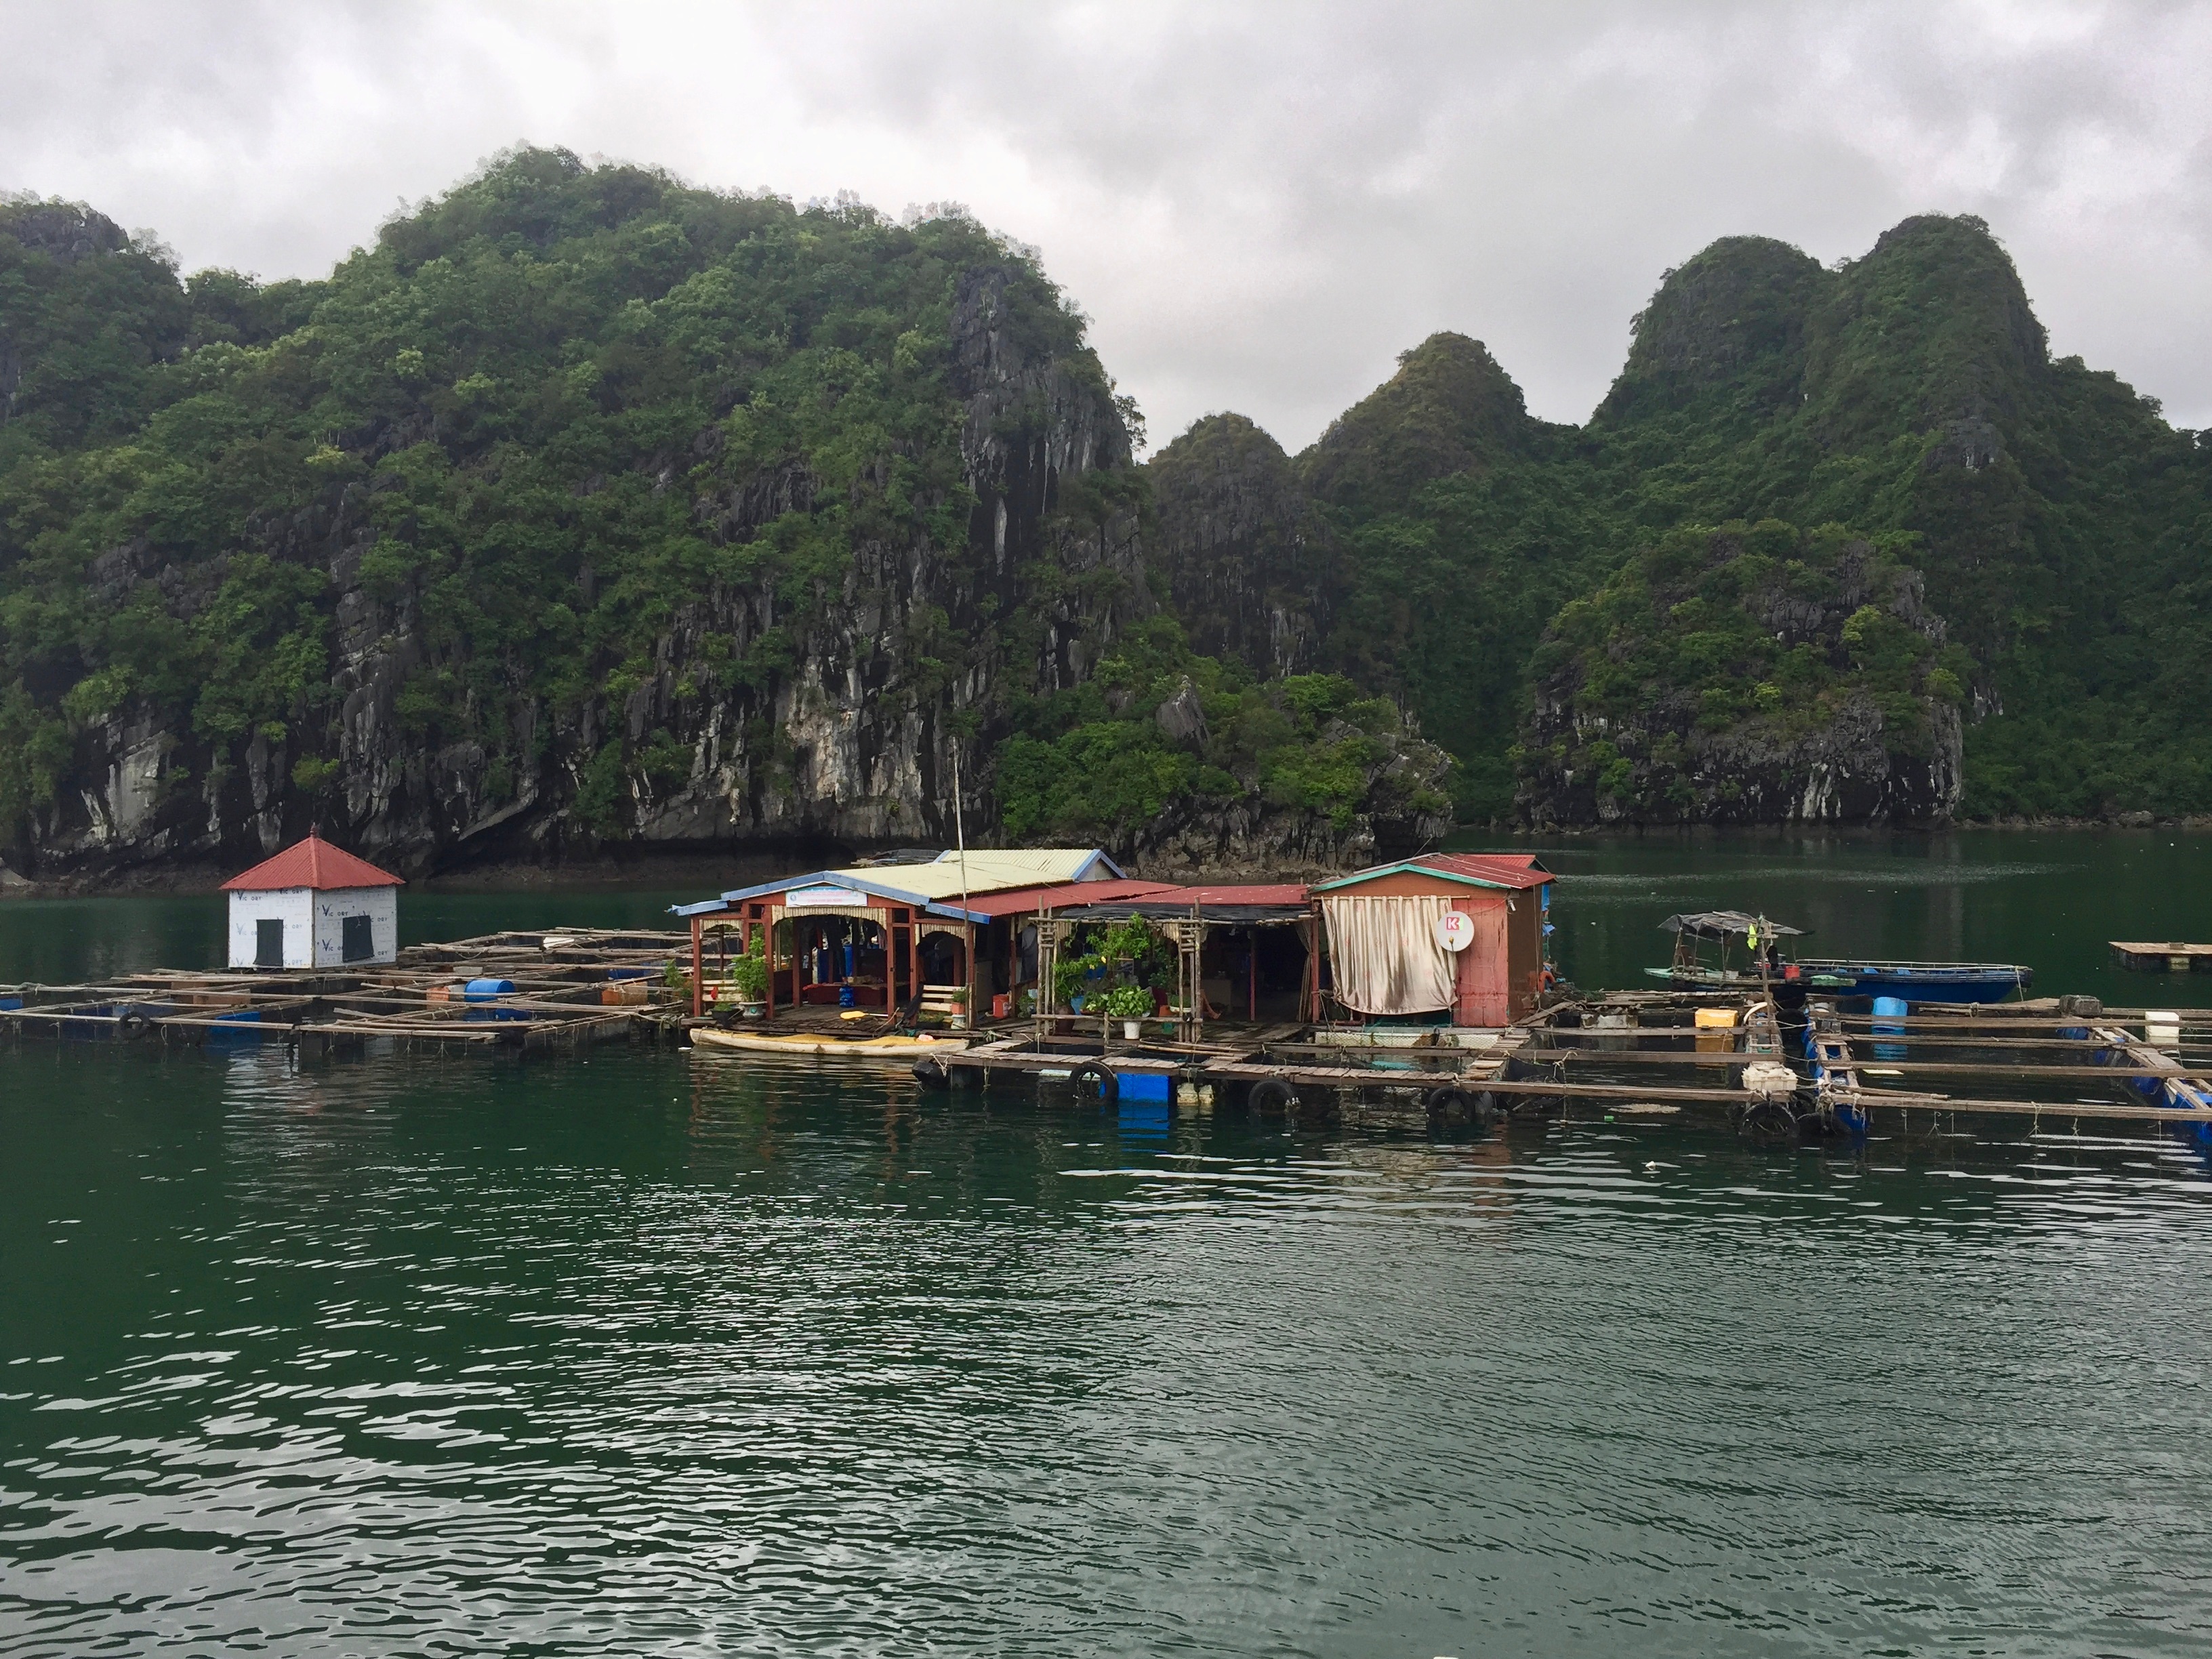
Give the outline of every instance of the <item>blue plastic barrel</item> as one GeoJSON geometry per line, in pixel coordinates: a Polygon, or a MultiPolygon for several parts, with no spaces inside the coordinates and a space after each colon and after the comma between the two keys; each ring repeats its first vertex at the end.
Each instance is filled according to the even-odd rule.
{"type": "Polygon", "coordinates": [[[1172,1100],[1171,1077],[1168,1073],[1152,1071],[1131,1072],[1116,1071],[1115,1074],[1119,1091],[1118,1098],[1124,1103],[1155,1103],[1164,1105],[1172,1100]]]}
{"type": "MultiPolygon", "coordinates": [[[[1907,1033],[1904,1022],[1909,1006],[1905,1000],[1893,997],[1876,997],[1873,1004],[1874,1019],[1872,1028],[1875,1034],[1902,1036],[1907,1033]]],[[[1896,1060],[1905,1059],[1907,1050],[1903,1044],[1875,1042],[1873,1048],[1876,1059],[1896,1060]]]]}
{"type": "Polygon", "coordinates": [[[473,1003],[491,1001],[502,995],[514,994],[515,988],[511,980],[484,977],[472,979],[465,983],[465,1000],[473,1003]]]}
{"type": "Polygon", "coordinates": [[[206,1033],[206,1042],[213,1047],[259,1042],[264,1036],[261,1030],[262,1012],[255,1010],[241,1010],[216,1016],[206,1033]]]}

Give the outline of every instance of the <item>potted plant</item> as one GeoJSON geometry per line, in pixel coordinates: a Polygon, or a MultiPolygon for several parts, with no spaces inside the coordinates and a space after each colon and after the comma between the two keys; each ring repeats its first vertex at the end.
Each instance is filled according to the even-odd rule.
{"type": "Polygon", "coordinates": [[[948,999],[953,1006],[948,1016],[947,1024],[951,1030],[965,1030],[969,1024],[967,1006],[969,994],[968,988],[963,986],[953,988],[948,999]]]}
{"type": "Polygon", "coordinates": [[[1151,994],[1144,987],[1124,985],[1107,992],[1100,1001],[1101,1010],[1105,1018],[1121,1021],[1125,1039],[1133,1041],[1140,1036],[1142,1020],[1152,1012],[1153,1005],[1151,994]]]}
{"type": "Polygon", "coordinates": [[[741,1016],[747,1018],[762,1018],[765,1014],[769,979],[769,970],[764,954],[757,950],[732,959],[730,964],[730,977],[738,998],[741,1016]]]}

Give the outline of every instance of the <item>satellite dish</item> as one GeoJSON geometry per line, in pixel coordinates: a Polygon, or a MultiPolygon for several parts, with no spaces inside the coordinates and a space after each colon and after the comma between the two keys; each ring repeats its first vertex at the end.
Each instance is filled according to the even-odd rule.
{"type": "Polygon", "coordinates": [[[1475,931],[1473,918],[1468,912],[1450,908],[1439,915],[1434,926],[1435,939],[1439,946],[1446,951],[1455,953],[1465,950],[1473,943],[1475,931]]]}

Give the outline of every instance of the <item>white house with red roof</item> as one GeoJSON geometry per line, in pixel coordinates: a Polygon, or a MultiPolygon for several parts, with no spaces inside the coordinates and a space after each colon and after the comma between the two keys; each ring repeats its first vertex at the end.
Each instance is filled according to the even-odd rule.
{"type": "Polygon", "coordinates": [[[397,948],[397,890],[403,880],[312,835],[222,884],[228,898],[228,963],[232,968],[307,968],[394,962],[397,948]]]}

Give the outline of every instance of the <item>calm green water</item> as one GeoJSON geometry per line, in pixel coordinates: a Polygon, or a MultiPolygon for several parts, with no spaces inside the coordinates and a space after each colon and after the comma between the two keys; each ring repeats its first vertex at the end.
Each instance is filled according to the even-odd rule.
{"type": "Polygon", "coordinates": [[[1672,941],[1656,924],[1672,912],[1714,908],[1746,908],[1810,931],[1802,955],[2015,962],[2036,970],[2035,994],[2087,993],[2124,1006],[2212,1006],[2212,976],[2142,975],[2115,968],[2107,945],[2112,939],[2212,940],[2212,837],[2170,832],[2120,831],[1972,831],[1936,836],[1879,833],[1570,838],[1525,844],[1562,877],[1555,902],[1555,951],[1564,973],[1583,987],[1648,986],[1641,969],[1666,963],[1672,941]]]}
{"type": "MultiPolygon", "coordinates": [[[[2206,1436],[2212,1177],[2178,1146],[2132,1140],[1761,1153],[1711,1127],[1553,1122],[1471,1143],[1298,1131],[1224,1117],[1156,1131],[1032,1088],[923,1097],[905,1079],[624,1049],[578,1062],[369,1060],[296,1070],[280,1051],[185,1055],[84,1045],[0,1057],[0,1654],[1224,1653],[1236,1655],[2185,1653],[2212,1638],[2212,1442],[2206,1436]]],[[[1680,843],[1565,847],[1559,921],[1571,971],[1646,961],[1648,914],[1738,896],[1857,949],[2017,956],[2094,990],[2114,905],[2177,933],[2202,900],[2191,846],[2004,836],[1981,862],[1888,843],[1707,848],[1700,875],[1680,843]]],[[[0,908],[0,978],[168,959],[216,913],[185,900],[0,908]]],[[[665,898],[515,895],[434,928],[411,907],[408,931],[647,918],[665,898]]]]}

